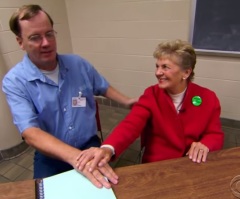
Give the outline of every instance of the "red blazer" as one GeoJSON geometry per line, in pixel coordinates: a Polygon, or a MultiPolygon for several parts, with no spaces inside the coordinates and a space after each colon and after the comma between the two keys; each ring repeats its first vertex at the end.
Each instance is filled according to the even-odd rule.
{"type": "Polygon", "coordinates": [[[112,145],[115,149],[116,158],[131,144],[141,135],[144,129],[144,135],[142,138],[145,145],[145,151],[143,157],[143,162],[151,162],[185,156],[186,152],[190,149],[192,142],[200,142],[208,147],[210,151],[221,149],[223,145],[224,135],[221,129],[220,116],[220,112],[221,110],[219,101],[214,92],[190,82],[185,94],[180,112],[177,113],[171,98],[166,92],[157,85],[152,86],[146,89],[144,93],[140,98],[138,103],[136,103],[130,112],[122,122],[118,125],[104,142],[103,144],[107,144],[112,145]],[[193,105],[192,100],[193,96],[200,96],[203,102],[198,106],[193,105]]]}

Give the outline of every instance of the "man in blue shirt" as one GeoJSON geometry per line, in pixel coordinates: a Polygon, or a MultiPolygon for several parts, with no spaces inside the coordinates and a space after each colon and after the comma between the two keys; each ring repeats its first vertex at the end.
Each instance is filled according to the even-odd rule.
{"type": "MultiPolygon", "coordinates": [[[[137,100],[125,96],[113,88],[94,68],[89,62],[76,55],[63,55],[57,54],[56,33],[53,28],[53,21],[49,15],[38,5],[28,5],[20,8],[13,14],[10,20],[10,27],[14,34],[22,50],[26,50],[26,54],[21,62],[11,69],[3,79],[3,90],[5,93],[13,116],[14,122],[26,143],[36,148],[34,160],[34,178],[41,178],[53,175],[75,168],[76,163],[76,159],[80,151],[93,146],[100,146],[100,141],[97,135],[97,130],[95,116],[96,109],[94,95],[101,95],[116,101],[127,106],[131,106],[137,100]]],[[[110,184],[104,179],[103,175],[110,179],[113,183],[117,183],[117,178],[108,164],[106,167],[98,169],[90,173],[86,170],[82,173],[87,177],[98,187],[110,187],[110,184]]]]}

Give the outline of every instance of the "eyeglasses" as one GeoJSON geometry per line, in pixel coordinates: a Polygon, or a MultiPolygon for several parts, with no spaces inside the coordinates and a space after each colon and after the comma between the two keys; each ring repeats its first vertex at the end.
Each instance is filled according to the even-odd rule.
{"type": "Polygon", "coordinates": [[[28,39],[30,42],[40,44],[38,43],[42,43],[44,37],[49,41],[53,41],[56,37],[57,32],[53,30],[51,31],[50,31],[44,34],[44,36],[42,35],[37,34],[29,36],[28,39]]]}

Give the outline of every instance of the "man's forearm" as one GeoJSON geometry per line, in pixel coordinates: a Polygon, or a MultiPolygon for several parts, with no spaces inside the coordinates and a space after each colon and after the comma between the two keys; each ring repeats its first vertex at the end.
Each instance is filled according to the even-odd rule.
{"type": "Polygon", "coordinates": [[[75,165],[76,158],[81,151],[80,150],[69,145],[40,129],[38,128],[32,127],[25,130],[22,135],[26,142],[26,143],[40,151],[42,153],[46,155],[63,161],[68,163],[72,165],[75,165]]]}
{"type": "Polygon", "coordinates": [[[104,96],[108,98],[117,102],[126,106],[132,106],[137,100],[138,99],[127,97],[129,96],[126,96],[111,86],[109,86],[104,96]]]}

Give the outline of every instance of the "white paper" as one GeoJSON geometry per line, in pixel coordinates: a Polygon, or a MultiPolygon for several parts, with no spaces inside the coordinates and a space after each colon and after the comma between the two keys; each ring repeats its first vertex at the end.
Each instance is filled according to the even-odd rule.
{"type": "Polygon", "coordinates": [[[73,170],[68,171],[60,174],[45,178],[43,180],[44,191],[45,199],[116,199],[116,198],[112,189],[102,188],[98,188],[93,185],[87,178],[73,169],[73,170]]]}

